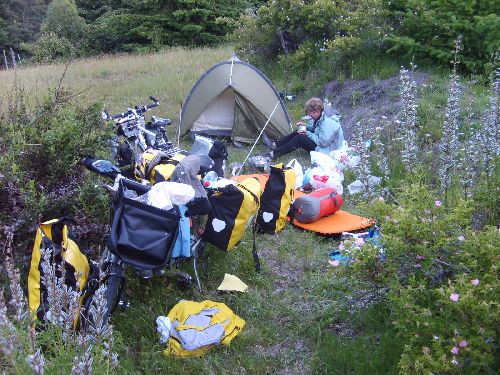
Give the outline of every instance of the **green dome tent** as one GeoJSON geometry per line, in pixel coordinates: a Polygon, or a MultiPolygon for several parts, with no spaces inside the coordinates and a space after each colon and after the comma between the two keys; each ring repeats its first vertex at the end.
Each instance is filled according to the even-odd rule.
{"type": "Polygon", "coordinates": [[[197,134],[228,136],[235,142],[252,143],[256,140],[261,130],[265,127],[265,132],[271,139],[277,139],[291,132],[290,120],[284,104],[274,86],[264,74],[253,66],[240,60],[235,55],[231,59],[218,63],[207,70],[197,81],[184,101],[180,117],[180,136],[184,136],[190,131],[197,134]]]}

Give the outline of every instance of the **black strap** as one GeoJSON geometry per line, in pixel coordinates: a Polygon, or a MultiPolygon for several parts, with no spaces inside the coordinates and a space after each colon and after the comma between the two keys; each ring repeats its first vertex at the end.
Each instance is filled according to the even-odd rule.
{"type": "Polygon", "coordinates": [[[261,266],[259,258],[257,251],[256,241],[257,221],[255,217],[253,219],[254,223],[253,224],[253,246],[252,253],[255,265],[255,268],[256,272],[260,272],[261,268],[261,266]]]}
{"type": "Polygon", "coordinates": [[[335,207],[338,211],[339,207],[339,205],[336,195],[337,197],[337,192],[336,190],[334,191],[327,197],[332,198],[333,198],[334,203],[335,205],[335,207]]]}
{"type": "Polygon", "coordinates": [[[294,188],[292,188],[290,192],[291,197],[290,208],[289,206],[288,216],[290,219],[290,221],[288,221],[292,224],[296,224],[294,223],[295,217],[295,212],[294,205],[295,199],[294,188]]]}
{"type": "MultiPolygon", "coordinates": [[[[256,240],[257,222],[256,217],[257,215],[255,215],[252,220],[253,220],[253,245],[252,254],[254,259],[255,267],[256,272],[260,272],[261,268],[260,262],[257,251],[256,240]]],[[[260,208],[260,205],[258,197],[251,191],[247,188],[241,184],[236,185],[240,188],[241,188],[250,193],[254,200],[257,206],[257,214],[260,208]]],[[[254,178],[258,180],[258,179],[254,177],[254,178]]]]}

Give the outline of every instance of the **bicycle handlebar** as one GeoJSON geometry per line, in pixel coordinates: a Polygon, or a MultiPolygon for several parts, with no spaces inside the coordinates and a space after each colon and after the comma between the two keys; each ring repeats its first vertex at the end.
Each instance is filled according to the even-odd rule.
{"type": "Polygon", "coordinates": [[[106,120],[114,120],[127,117],[133,114],[134,109],[138,114],[141,114],[155,107],[159,106],[160,102],[160,101],[153,96],[148,97],[154,102],[152,104],[142,105],[136,105],[133,110],[129,108],[126,112],[122,112],[117,114],[111,115],[108,114],[110,113],[106,110],[103,111],[103,119],[106,120]]]}

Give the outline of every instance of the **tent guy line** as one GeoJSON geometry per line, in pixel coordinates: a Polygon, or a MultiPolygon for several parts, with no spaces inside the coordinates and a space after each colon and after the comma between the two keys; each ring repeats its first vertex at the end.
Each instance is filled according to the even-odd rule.
{"type": "Polygon", "coordinates": [[[239,175],[243,169],[243,167],[247,161],[250,155],[252,154],[253,150],[255,147],[261,136],[273,115],[275,111],[279,104],[279,101],[278,101],[275,106],[274,108],[260,132],[252,146],[244,161],[243,162],[236,175],[239,175]]]}

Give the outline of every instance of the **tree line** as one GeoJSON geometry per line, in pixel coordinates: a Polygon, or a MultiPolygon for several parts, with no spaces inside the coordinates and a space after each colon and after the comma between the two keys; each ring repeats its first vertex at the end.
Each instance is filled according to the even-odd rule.
{"type": "Polygon", "coordinates": [[[13,47],[14,52],[35,62],[47,62],[62,58],[96,55],[104,53],[153,51],[169,46],[210,46],[224,41],[229,37],[236,45],[239,53],[260,62],[278,62],[298,72],[306,71],[316,64],[341,65],[352,60],[353,56],[369,53],[382,53],[448,67],[453,57],[454,43],[458,38],[462,40],[461,67],[470,73],[488,73],[496,68],[495,58],[500,46],[500,2],[493,0],[219,0],[149,0],[135,1],[113,0],[0,0],[0,48],[6,50],[13,47]]]}
{"type": "Polygon", "coordinates": [[[412,60],[434,66],[442,66],[448,69],[453,58],[455,41],[460,38],[463,48],[460,52],[460,68],[469,73],[483,74],[493,71],[499,61],[497,57],[500,46],[500,2],[493,0],[331,0],[274,0],[268,2],[255,14],[247,14],[242,17],[242,26],[235,31],[239,48],[263,62],[278,58],[281,66],[289,67],[290,73],[310,71],[312,66],[328,67],[348,64],[356,57],[375,54],[401,58],[407,63],[412,60]]]}
{"type": "Polygon", "coordinates": [[[104,0],[0,0],[0,49],[13,48],[15,52],[29,58],[35,62],[47,62],[62,58],[94,55],[103,53],[126,52],[138,52],[158,49],[167,46],[204,46],[217,44],[234,29],[237,19],[247,9],[255,9],[266,2],[257,0],[152,0],[138,1],[104,0]]]}

